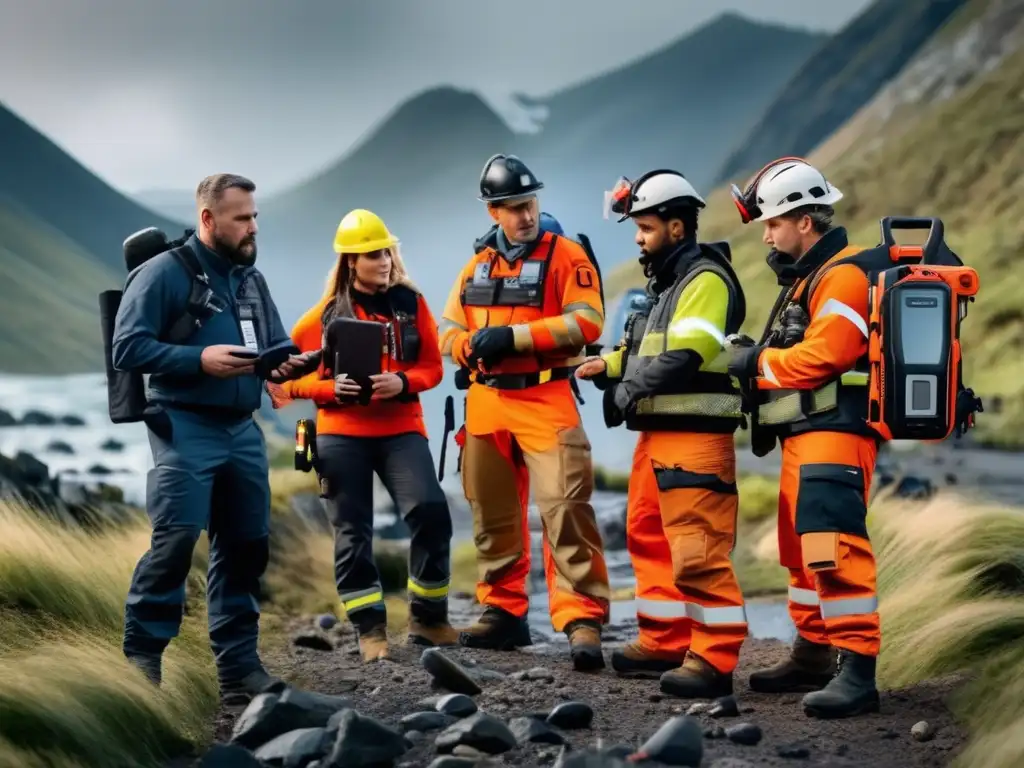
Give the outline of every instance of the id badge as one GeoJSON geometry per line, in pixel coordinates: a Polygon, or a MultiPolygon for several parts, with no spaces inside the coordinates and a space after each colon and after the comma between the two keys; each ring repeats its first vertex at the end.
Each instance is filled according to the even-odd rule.
{"type": "Polygon", "coordinates": [[[254,325],[252,320],[242,320],[240,323],[245,347],[252,351],[259,352],[259,346],[254,325]]]}

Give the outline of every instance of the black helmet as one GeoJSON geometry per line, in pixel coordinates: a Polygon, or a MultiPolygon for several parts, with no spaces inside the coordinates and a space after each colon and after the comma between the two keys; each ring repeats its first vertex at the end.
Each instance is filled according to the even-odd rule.
{"type": "Polygon", "coordinates": [[[514,155],[496,154],[489,159],[483,169],[480,180],[480,193],[479,200],[489,203],[531,195],[544,186],[521,160],[514,155]]]}

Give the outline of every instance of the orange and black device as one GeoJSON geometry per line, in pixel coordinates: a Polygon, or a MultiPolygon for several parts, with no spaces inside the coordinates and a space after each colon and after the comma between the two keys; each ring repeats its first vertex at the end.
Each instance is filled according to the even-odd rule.
{"type": "Polygon", "coordinates": [[[870,370],[868,425],[886,439],[942,440],[950,436],[958,424],[957,403],[962,387],[960,326],[967,313],[967,306],[980,288],[977,271],[964,265],[944,244],[942,221],[934,218],[890,217],[882,220],[883,245],[887,245],[894,266],[875,274],[870,290],[869,357],[870,370]],[[924,245],[897,245],[892,237],[892,229],[930,229],[924,245]]]}
{"type": "Polygon", "coordinates": [[[307,473],[315,468],[317,456],[316,449],[316,432],[315,419],[301,419],[296,422],[294,466],[296,470],[307,473]]]}

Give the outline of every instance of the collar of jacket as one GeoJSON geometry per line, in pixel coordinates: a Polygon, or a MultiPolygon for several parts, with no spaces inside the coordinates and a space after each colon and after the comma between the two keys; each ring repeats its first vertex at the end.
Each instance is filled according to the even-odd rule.
{"type": "Polygon", "coordinates": [[[368,315],[376,315],[386,317],[390,317],[393,313],[390,299],[388,295],[388,291],[381,291],[373,294],[367,293],[357,289],[353,286],[350,293],[353,303],[361,306],[368,315]]]}
{"type": "Polygon", "coordinates": [[[239,274],[247,268],[232,263],[225,257],[212,250],[201,241],[195,233],[189,237],[188,243],[204,266],[222,276],[226,277],[230,274],[239,274]]]}
{"type": "Polygon", "coordinates": [[[783,254],[773,249],[767,256],[766,261],[777,277],[777,281],[780,286],[789,286],[809,276],[848,245],[847,230],[842,226],[834,228],[823,235],[803,256],[796,260],[787,254],[783,254]]]}
{"type": "Polygon", "coordinates": [[[682,241],[674,248],[661,258],[655,257],[658,262],[650,283],[652,289],[656,294],[668,289],[678,277],[685,275],[689,270],[694,262],[701,257],[700,248],[695,238],[687,238],[682,241]]]}
{"type": "Polygon", "coordinates": [[[499,253],[510,265],[518,260],[528,257],[543,239],[545,234],[544,230],[539,230],[537,238],[529,243],[511,243],[503,231],[497,224],[478,242],[491,247],[499,253]]]}

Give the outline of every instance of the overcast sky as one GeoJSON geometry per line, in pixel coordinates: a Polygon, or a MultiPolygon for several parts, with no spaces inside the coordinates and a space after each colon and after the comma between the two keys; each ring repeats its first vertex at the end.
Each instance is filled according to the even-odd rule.
{"type": "Polygon", "coordinates": [[[264,193],[298,181],[339,156],[362,134],[401,100],[424,88],[444,83],[477,90],[496,103],[515,90],[539,96],[645,54],[730,9],[758,19],[826,31],[837,29],[867,6],[868,0],[397,0],[0,0],[0,100],[124,192],[155,188],[192,188],[202,176],[222,169],[252,175],[264,193]]]}

